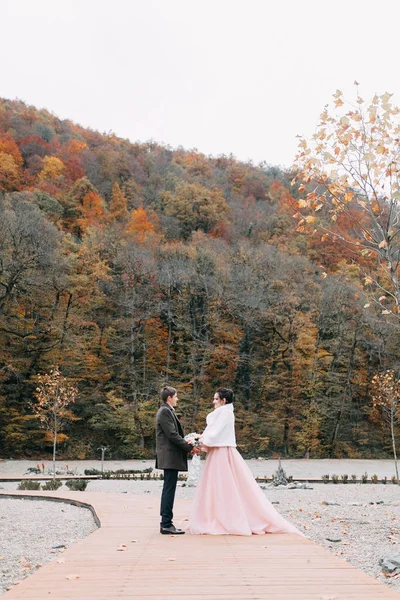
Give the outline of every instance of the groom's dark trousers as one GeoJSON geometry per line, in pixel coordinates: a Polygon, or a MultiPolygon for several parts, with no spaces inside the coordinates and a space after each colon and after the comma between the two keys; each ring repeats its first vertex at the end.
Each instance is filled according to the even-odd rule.
{"type": "Polygon", "coordinates": [[[161,517],[161,527],[166,528],[170,527],[172,525],[173,517],[173,508],[176,488],[178,477],[178,471],[174,469],[164,469],[164,483],[162,492],[160,513],[161,517]]]}
{"type": "Polygon", "coordinates": [[[183,429],[177,417],[173,408],[164,403],[157,412],[156,421],[156,468],[164,470],[164,481],[162,494],[160,511],[161,519],[161,527],[171,527],[173,516],[173,509],[175,494],[179,471],[188,471],[187,454],[192,451],[193,447],[184,440],[184,436],[183,429]]]}

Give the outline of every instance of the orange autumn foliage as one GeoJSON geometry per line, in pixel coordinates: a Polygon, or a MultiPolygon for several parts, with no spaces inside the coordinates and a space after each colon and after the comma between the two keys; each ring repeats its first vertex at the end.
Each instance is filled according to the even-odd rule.
{"type": "MultiPolygon", "coordinates": [[[[370,374],[394,364],[399,353],[398,307],[391,296],[375,289],[374,279],[387,288],[389,279],[385,262],[371,263],[372,230],[366,233],[364,249],[349,209],[363,228],[367,228],[369,211],[344,192],[345,210],[333,216],[333,197],[310,213],[306,205],[316,194],[312,181],[305,184],[307,194],[290,186],[293,174],[265,164],[242,163],[232,155],[210,158],[192,150],[174,149],[152,142],[134,144],[111,133],[103,135],[16,102],[0,100],[0,136],[6,194],[0,193],[2,214],[0,245],[4,258],[0,289],[0,392],[0,455],[32,456],[39,451],[50,454],[51,439],[32,426],[34,414],[15,400],[20,388],[26,398],[34,394],[37,373],[58,364],[80,391],[65,433],[60,456],[91,458],[106,444],[123,458],[147,458],[154,454],[154,421],[160,384],[179,381],[182,399],[180,410],[193,432],[203,426],[215,385],[233,385],[237,394],[237,430],[240,447],[250,456],[264,456],[276,452],[299,457],[311,451],[313,457],[385,457],[388,451],[379,421],[370,417],[370,374]],[[355,258],[353,248],[362,250],[355,258]]],[[[398,238],[389,228],[386,239],[376,240],[383,255],[389,245],[396,252],[398,238]]],[[[371,200],[371,214],[385,222],[391,214],[378,200],[371,200]]]]}
{"type": "Polygon", "coordinates": [[[126,231],[128,233],[133,233],[138,241],[143,242],[148,234],[154,233],[155,229],[154,224],[150,221],[144,208],[140,207],[132,212],[126,231]]]}
{"type": "Polygon", "coordinates": [[[72,139],[69,143],[67,147],[68,154],[69,153],[75,155],[79,154],[83,149],[87,148],[87,144],[84,142],[76,139],[72,139]]]}
{"type": "Polygon", "coordinates": [[[0,189],[7,191],[14,191],[18,189],[21,181],[21,169],[23,162],[23,160],[17,145],[11,137],[6,135],[0,139],[0,189]]]}
{"type": "Polygon", "coordinates": [[[102,201],[99,195],[94,192],[89,192],[83,196],[82,201],[80,208],[81,217],[78,221],[79,226],[82,232],[86,233],[88,227],[92,226],[99,225],[104,215],[104,209],[103,211],[102,201]]]}
{"type": "Polygon", "coordinates": [[[211,177],[212,173],[212,169],[206,156],[202,154],[195,152],[187,153],[181,162],[187,169],[190,174],[194,176],[201,176],[206,178],[211,177]]]}
{"type": "Polygon", "coordinates": [[[5,153],[11,155],[17,167],[20,168],[23,164],[23,159],[17,144],[10,135],[5,135],[0,138],[0,153],[5,153]]]}

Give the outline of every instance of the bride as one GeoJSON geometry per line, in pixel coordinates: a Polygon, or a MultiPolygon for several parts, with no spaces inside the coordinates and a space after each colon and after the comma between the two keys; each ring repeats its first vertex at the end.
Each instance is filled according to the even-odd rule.
{"type": "Polygon", "coordinates": [[[197,488],[189,521],[190,532],[194,534],[221,534],[244,535],[271,533],[301,533],[278,513],[263,493],[236,447],[235,428],[234,423],[233,390],[221,387],[214,395],[214,410],[207,417],[207,426],[200,439],[207,454],[204,470],[197,488]]]}

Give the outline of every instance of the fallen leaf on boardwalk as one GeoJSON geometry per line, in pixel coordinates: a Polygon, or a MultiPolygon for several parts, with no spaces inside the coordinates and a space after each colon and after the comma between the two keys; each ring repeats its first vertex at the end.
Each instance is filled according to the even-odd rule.
{"type": "Polygon", "coordinates": [[[57,560],[57,563],[61,563],[59,564],[64,563],[65,563],[65,559],[61,559],[57,560]]]}
{"type": "Polygon", "coordinates": [[[79,579],[80,577],[80,575],[72,574],[74,575],[70,575],[66,576],[67,581],[68,580],[79,579]]]}
{"type": "Polygon", "coordinates": [[[140,541],[136,539],[135,539],[130,541],[132,542],[130,543],[136,543],[140,541]]]}
{"type": "Polygon", "coordinates": [[[189,518],[185,518],[184,521],[189,521],[189,518]]]}
{"type": "Polygon", "coordinates": [[[22,568],[25,570],[27,570],[31,568],[31,564],[30,563],[27,563],[23,564],[22,568]]]}
{"type": "Polygon", "coordinates": [[[127,550],[127,546],[124,544],[122,544],[117,547],[117,551],[125,551],[127,550]]]}
{"type": "Polygon", "coordinates": [[[168,561],[176,561],[176,558],[167,558],[168,561]]]}
{"type": "Polygon", "coordinates": [[[261,547],[263,548],[264,549],[268,548],[269,547],[265,545],[261,547]]]}

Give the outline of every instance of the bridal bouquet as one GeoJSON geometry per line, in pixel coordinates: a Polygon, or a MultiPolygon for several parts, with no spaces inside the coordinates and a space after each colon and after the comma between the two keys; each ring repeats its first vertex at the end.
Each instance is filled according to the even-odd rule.
{"type": "Polygon", "coordinates": [[[187,442],[195,447],[201,447],[202,445],[202,443],[200,441],[200,434],[193,432],[188,434],[184,436],[184,438],[186,442],[187,442]]]}
{"type": "MultiPolygon", "coordinates": [[[[200,454],[194,454],[191,459],[191,463],[189,469],[189,471],[186,483],[189,487],[196,486],[200,478],[201,470],[201,465],[200,454]]],[[[200,434],[193,432],[188,434],[184,437],[185,441],[194,446],[195,447],[200,447],[203,445],[200,441],[200,434]]]]}

